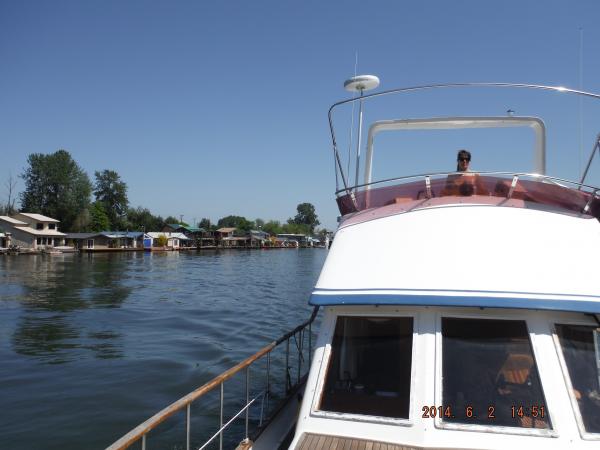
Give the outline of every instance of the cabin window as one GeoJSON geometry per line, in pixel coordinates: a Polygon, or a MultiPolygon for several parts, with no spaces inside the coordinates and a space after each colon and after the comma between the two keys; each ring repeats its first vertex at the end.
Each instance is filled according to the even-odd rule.
{"type": "Polygon", "coordinates": [[[43,223],[36,223],[36,229],[39,230],[43,230],[44,226],[43,223]]]}
{"type": "Polygon", "coordinates": [[[590,326],[557,325],[556,329],[572,386],[572,394],[577,401],[582,422],[586,432],[591,433],[600,433],[600,347],[599,337],[595,328],[590,326]]]}
{"type": "Polygon", "coordinates": [[[442,401],[443,405],[441,419],[446,422],[492,426],[551,429],[548,409],[545,400],[525,321],[451,318],[442,318],[442,401]]]}
{"type": "Polygon", "coordinates": [[[413,332],[413,318],[409,317],[383,318],[375,317],[339,317],[336,324],[323,394],[321,400],[320,409],[334,412],[408,419],[409,414],[413,332]]]}
{"type": "Polygon", "coordinates": [[[49,225],[48,223],[48,228],[51,230],[55,230],[56,228],[56,224],[52,223],[50,223],[49,225]]]}

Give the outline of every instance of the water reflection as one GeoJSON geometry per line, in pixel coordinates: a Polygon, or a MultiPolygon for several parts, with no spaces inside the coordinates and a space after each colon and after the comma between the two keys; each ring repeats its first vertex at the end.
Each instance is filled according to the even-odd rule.
{"type": "Polygon", "coordinates": [[[122,356],[120,340],[121,334],[113,329],[110,323],[103,323],[99,329],[95,329],[96,309],[121,307],[133,289],[125,284],[130,271],[131,259],[136,255],[126,254],[122,255],[64,255],[60,257],[43,255],[25,256],[6,258],[4,267],[9,275],[17,273],[22,276],[19,299],[23,307],[12,338],[13,349],[18,354],[37,357],[43,362],[59,364],[85,357],[81,352],[87,350],[96,358],[118,358],[122,356]]]}
{"type": "Polygon", "coordinates": [[[52,356],[46,361],[50,363],[63,363],[68,361],[68,350],[72,349],[78,345],[71,341],[80,337],[77,330],[69,326],[65,321],[63,317],[57,316],[51,316],[46,318],[26,317],[22,319],[15,332],[13,338],[13,348],[16,353],[28,356],[45,357],[52,356]]]}

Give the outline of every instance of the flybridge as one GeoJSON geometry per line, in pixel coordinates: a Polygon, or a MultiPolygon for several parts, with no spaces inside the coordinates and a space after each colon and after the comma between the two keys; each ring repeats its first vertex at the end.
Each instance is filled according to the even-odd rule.
{"type": "MultiPolygon", "coordinates": [[[[558,87],[522,84],[498,83],[458,83],[420,86],[390,90],[363,96],[363,92],[378,85],[367,76],[349,80],[345,85],[360,93],[360,97],[339,102],[330,107],[329,117],[336,168],[336,192],[339,209],[343,216],[361,211],[397,204],[400,209],[411,210],[416,204],[428,206],[457,202],[456,197],[460,197],[459,203],[491,204],[516,206],[525,201],[524,207],[551,207],[557,210],[600,218],[599,189],[585,183],[595,153],[600,150],[600,134],[581,136],[580,140],[588,138],[592,143],[592,150],[585,170],[578,181],[569,181],[566,177],[548,176],[547,171],[547,137],[549,132],[554,140],[550,142],[554,155],[560,150],[572,151],[578,145],[564,145],[565,137],[571,136],[573,114],[566,108],[553,105],[547,117],[528,116],[515,116],[512,109],[507,110],[507,116],[489,115],[457,115],[457,111],[471,110],[488,112],[494,106],[518,101],[510,95],[515,92],[539,93],[576,96],[592,103],[592,109],[600,110],[600,95],[558,87]],[[446,180],[455,173],[437,171],[407,176],[377,177],[373,171],[375,151],[381,153],[380,146],[376,144],[382,133],[415,131],[448,130],[503,129],[527,128],[533,130],[534,138],[531,169],[515,171],[480,171],[479,192],[475,189],[457,192],[446,189],[446,180]],[[347,146],[340,143],[334,129],[334,114],[339,108],[359,104],[358,120],[352,114],[341,117],[351,117],[351,132],[347,142],[348,152],[347,162],[343,161],[340,149],[347,146]],[[437,115],[433,117],[419,117],[421,104],[412,97],[418,93],[438,94],[447,91],[458,91],[458,95],[443,98],[439,105],[448,115],[437,115]],[[363,116],[378,117],[381,113],[369,104],[385,97],[403,98],[398,108],[379,108],[386,116],[400,114],[403,118],[372,120],[369,125],[365,148],[362,148],[363,116]],[[501,101],[488,101],[483,92],[493,91],[496,98],[500,92],[501,101]],[[560,112],[567,116],[565,120],[557,119],[560,112]],[[567,132],[560,134],[556,128],[567,128],[567,132]],[[551,123],[552,129],[547,131],[547,120],[551,123]],[[477,93],[470,97],[465,91],[477,93]],[[359,180],[361,170],[364,176],[359,180]]],[[[392,147],[386,156],[403,153],[403,148],[392,147]]],[[[534,106],[547,105],[535,97],[533,102],[534,106]]],[[[494,142],[491,138],[484,145],[494,150],[494,142]]],[[[477,148],[479,158],[488,148],[477,148]]],[[[396,165],[386,162],[381,165],[387,169],[396,165]]],[[[428,153],[416,152],[428,161],[428,153]]],[[[517,155],[524,161],[528,159],[525,155],[517,155]]],[[[410,147],[411,154],[415,155],[415,147],[410,147]]],[[[586,105],[585,113],[591,111],[586,105]]]]}

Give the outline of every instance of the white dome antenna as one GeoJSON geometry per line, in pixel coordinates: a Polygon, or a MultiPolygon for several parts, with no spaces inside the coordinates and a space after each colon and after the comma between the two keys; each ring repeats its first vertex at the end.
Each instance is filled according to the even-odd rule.
{"type": "Polygon", "coordinates": [[[374,89],[379,86],[380,82],[379,77],[372,75],[359,75],[349,79],[344,82],[344,87],[347,91],[354,92],[360,92],[360,93],[374,89]]]}
{"type": "Polygon", "coordinates": [[[364,91],[368,91],[374,89],[379,86],[380,82],[379,77],[372,75],[358,75],[360,76],[355,76],[349,79],[344,82],[344,87],[346,90],[354,93],[359,91],[361,99],[359,105],[359,115],[358,134],[356,156],[355,186],[358,186],[359,171],[360,163],[360,151],[362,131],[363,109],[363,102],[362,98],[364,91]]]}

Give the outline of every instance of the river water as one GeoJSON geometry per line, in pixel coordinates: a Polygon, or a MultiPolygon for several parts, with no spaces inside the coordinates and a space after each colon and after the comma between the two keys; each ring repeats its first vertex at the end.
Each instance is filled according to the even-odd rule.
{"type": "MultiPolygon", "coordinates": [[[[37,255],[0,256],[0,449],[101,449],[164,407],[240,361],[309,317],[312,308],[306,303],[328,252],[322,249],[283,249],[275,250],[146,253],[37,255]]],[[[147,448],[165,448],[164,441],[159,440],[147,448]]]]}

